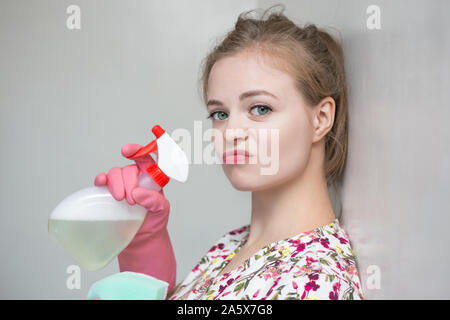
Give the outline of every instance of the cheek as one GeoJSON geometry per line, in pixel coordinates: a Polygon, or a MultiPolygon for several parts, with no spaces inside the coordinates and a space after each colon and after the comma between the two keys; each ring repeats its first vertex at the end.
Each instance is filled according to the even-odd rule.
{"type": "Polygon", "coordinates": [[[287,123],[280,131],[279,157],[280,167],[280,175],[293,174],[303,170],[307,163],[311,152],[311,146],[312,132],[307,121],[299,121],[296,123],[287,123]]]}
{"type": "Polygon", "coordinates": [[[266,186],[279,184],[301,174],[304,170],[308,163],[311,151],[312,143],[312,128],[305,114],[301,114],[291,115],[278,119],[277,124],[273,127],[278,129],[278,137],[269,134],[267,142],[270,156],[272,164],[260,167],[271,167],[272,169],[265,172],[273,172],[273,174],[261,175],[260,183],[266,186]]]}

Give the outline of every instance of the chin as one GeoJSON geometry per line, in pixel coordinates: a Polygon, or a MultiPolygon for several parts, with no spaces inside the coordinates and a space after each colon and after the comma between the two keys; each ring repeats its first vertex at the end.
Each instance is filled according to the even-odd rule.
{"type": "Polygon", "coordinates": [[[246,170],[241,168],[233,167],[228,167],[224,164],[223,169],[225,174],[232,185],[236,189],[240,191],[251,191],[254,187],[255,176],[246,170]]]}
{"type": "Polygon", "coordinates": [[[230,180],[231,183],[234,188],[239,191],[254,191],[254,186],[250,184],[240,181],[236,181],[230,180]]]}
{"type": "Polygon", "coordinates": [[[252,170],[248,171],[242,170],[234,169],[224,170],[227,177],[235,189],[241,191],[257,191],[269,188],[277,184],[278,178],[277,176],[274,180],[274,176],[261,176],[258,171],[254,171],[252,170]]]}

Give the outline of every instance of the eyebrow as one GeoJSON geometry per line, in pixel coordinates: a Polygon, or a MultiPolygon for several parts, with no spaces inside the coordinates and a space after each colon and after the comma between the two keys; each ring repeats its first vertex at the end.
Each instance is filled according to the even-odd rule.
{"type": "MultiPolygon", "coordinates": [[[[278,99],[278,97],[271,93],[265,90],[251,90],[243,93],[239,96],[239,100],[243,100],[250,97],[260,95],[268,95],[276,99],[278,99]]],[[[217,105],[223,107],[223,103],[221,101],[212,99],[207,102],[207,107],[211,105],[217,105]]]]}

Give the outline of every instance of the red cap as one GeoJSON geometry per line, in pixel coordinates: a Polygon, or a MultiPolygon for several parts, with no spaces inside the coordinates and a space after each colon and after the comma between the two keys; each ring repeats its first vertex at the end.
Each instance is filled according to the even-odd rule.
{"type": "Polygon", "coordinates": [[[169,177],[160,169],[156,163],[153,163],[148,167],[146,171],[155,182],[162,188],[170,181],[169,177]]]}
{"type": "Polygon", "coordinates": [[[155,125],[152,129],[153,134],[158,138],[165,133],[164,129],[162,129],[159,125],[155,125]]]}

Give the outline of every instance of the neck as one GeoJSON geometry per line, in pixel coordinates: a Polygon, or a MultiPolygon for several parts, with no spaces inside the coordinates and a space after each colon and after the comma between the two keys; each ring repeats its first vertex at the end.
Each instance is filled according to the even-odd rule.
{"type": "Polygon", "coordinates": [[[305,170],[298,175],[278,185],[262,190],[252,191],[252,211],[249,237],[245,246],[263,246],[273,242],[294,236],[302,232],[309,231],[317,227],[325,225],[331,222],[336,218],[329,196],[326,182],[321,165],[320,159],[314,159],[314,151],[305,170]]]}

